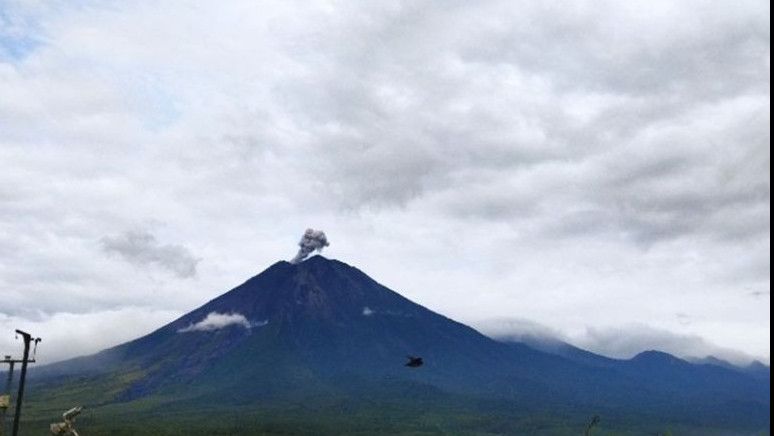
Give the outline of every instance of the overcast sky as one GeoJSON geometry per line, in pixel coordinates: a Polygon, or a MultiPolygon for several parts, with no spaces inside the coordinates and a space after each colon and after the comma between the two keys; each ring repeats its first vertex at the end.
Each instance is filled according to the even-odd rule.
{"type": "Polygon", "coordinates": [[[291,259],[307,226],[325,230],[331,243],[324,254],[356,266],[382,283],[433,310],[485,329],[541,331],[608,355],[624,357],[655,347],[684,356],[714,354],[741,361],[770,356],[770,9],[768,1],[379,2],[29,1],[0,0],[0,355],[21,350],[11,330],[22,327],[43,338],[38,354],[43,363],[90,352],[143,335],[244,281],[280,259],[291,259]]]}

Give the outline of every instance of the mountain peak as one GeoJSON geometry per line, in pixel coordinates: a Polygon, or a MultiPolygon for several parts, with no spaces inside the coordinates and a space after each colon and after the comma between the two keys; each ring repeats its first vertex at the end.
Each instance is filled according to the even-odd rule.
{"type": "Polygon", "coordinates": [[[636,362],[658,363],[673,364],[681,364],[686,362],[670,354],[664,352],[653,350],[648,350],[638,354],[631,359],[631,361],[636,362]]]}
{"type": "Polygon", "coordinates": [[[316,255],[296,264],[285,261],[279,261],[249,280],[176,321],[175,328],[199,322],[210,313],[239,313],[252,322],[267,321],[273,325],[297,327],[301,324],[314,320],[345,324],[373,315],[381,319],[388,315],[393,317],[417,314],[421,308],[398,294],[382,286],[358,269],[340,261],[316,255]]]}
{"type": "MultiPolygon", "coordinates": [[[[344,262],[334,259],[328,258],[322,255],[319,254],[312,256],[301,262],[297,264],[290,264],[302,269],[305,268],[319,268],[323,267],[332,268],[345,268],[354,270],[359,271],[354,267],[344,262]]],[[[365,275],[364,273],[361,274],[365,275]]]]}
{"type": "Polygon", "coordinates": [[[299,263],[299,265],[306,263],[315,263],[334,262],[339,262],[332,259],[328,259],[328,258],[320,254],[316,254],[312,256],[299,263]]]}

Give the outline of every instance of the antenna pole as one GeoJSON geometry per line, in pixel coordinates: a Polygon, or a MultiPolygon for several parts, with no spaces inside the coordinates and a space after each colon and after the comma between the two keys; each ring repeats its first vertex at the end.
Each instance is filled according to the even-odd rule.
{"type": "Polygon", "coordinates": [[[24,343],[24,350],[20,375],[20,378],[15,411],[13,426],[12,436],[18,436],[23,397],[26,378],[27,366],[29,357],[30,345],[33,340],[32,335],[26,332],[17,329],[16,333],[22,336],[24,343]]]}

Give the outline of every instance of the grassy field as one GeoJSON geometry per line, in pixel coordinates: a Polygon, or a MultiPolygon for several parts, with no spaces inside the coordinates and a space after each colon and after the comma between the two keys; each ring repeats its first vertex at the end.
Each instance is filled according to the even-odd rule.
{"type": "MultiPolygon", "coordinates": [[[[540,435],[582,435],[586,423],[578,419],[565,419],[561,417],[539,416],[524,418],[468,413],[452,414],[432,412],[392,413],[379,410],[360,411],[355,413],[291,412],[274,412],[267,410],[221,411],[207,410],[203,408],[200,414],[150,413],[126,414],[97,410],[87,411],[77,424],[82,434],[91,436],[104,435],[180,435],[288,435],[303,434],[326,435],[497,435],[519,434],[540,435]]],[[[751,433],[731,433],[719,430],[667,426],[656,430],[644,427],[620,428],[611,428],[603,423],[593,431],[593,435],[642,435],[646,434],[677,435],[693,434],[699,435],[755,434],[751,433]]],[[[42,435],[49,424],[48,420],[35,419],[24,422],[23,435],[42,435]]]]}
{"type": "MultiPolygon", "coordinates": [[[[157,435],[161,436],[232,435],[452,435],[582,435],[590,417],[582,413],[546,411],[512,408],[504,404],[480,404],[451,401],[431,403],[420,401],[372,401],[360,399],[332,399],[326,402],[320,401],[265,405],[260,404],[220,406],[215,401],[191,402],[153,397],[146,400],[87,406],[76,423],[83,436],[157,435]]],[[[591,433],[596,436],[619,435],[687,435],[692,436],[769,435],[768,429],[736,431],[660,422],[636,415],[623,417],[602,415],[602,421],[591,433]]],[[[46,401],[32,399],[25,410],[21,434],[30,436],[46,434],[49,423],[56,421],[61,412],[76,404],[65,395],[46,401]]]]}
{"type": "Polygon", "coordinates": [[[83,436],[155,435],[161,436],[232,435],[430,435],[582,435],[591,417],[597,413],[602,417],[601,421],[591,434],[595,436],[623,435],[753,436],[770,434],[769,429],[747,429],[743,431],[703,427],[700,421],[689,425],[657,419],[644,413],[622,414],[613,410],[542,409],[535,405],[461,397],[433,391],[423,392],[415,387],[401,388],[379,396],[362,392],[350,395],[310,389],[280,398],[250,399],[240,403],[239,397],[224,398],[222,392],[208,394],[195,385],[162,394],[157,394],[130,401],[121,401],[120,392],[144,374],[140,371],[130,371],[120,377],[74,378],[61,384],[31,385],[26,398],[21,435],[37,436],[47,434],[49,424],[58,421],[62,412],[76,405],[83,405],[85,409],[77,421],[77,427],[83,436]]]}

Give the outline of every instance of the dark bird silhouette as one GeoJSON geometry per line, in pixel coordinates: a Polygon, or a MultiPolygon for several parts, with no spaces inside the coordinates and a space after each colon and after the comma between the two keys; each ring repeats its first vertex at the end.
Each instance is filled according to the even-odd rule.
{"type": "Polygon", "coordinates": [[[415,368],[419,367],[423,365],[423,359],[420,357],[410,356],[406,356],[409,360],[405,365],[405,366],[413,368],[415,368]]]}

